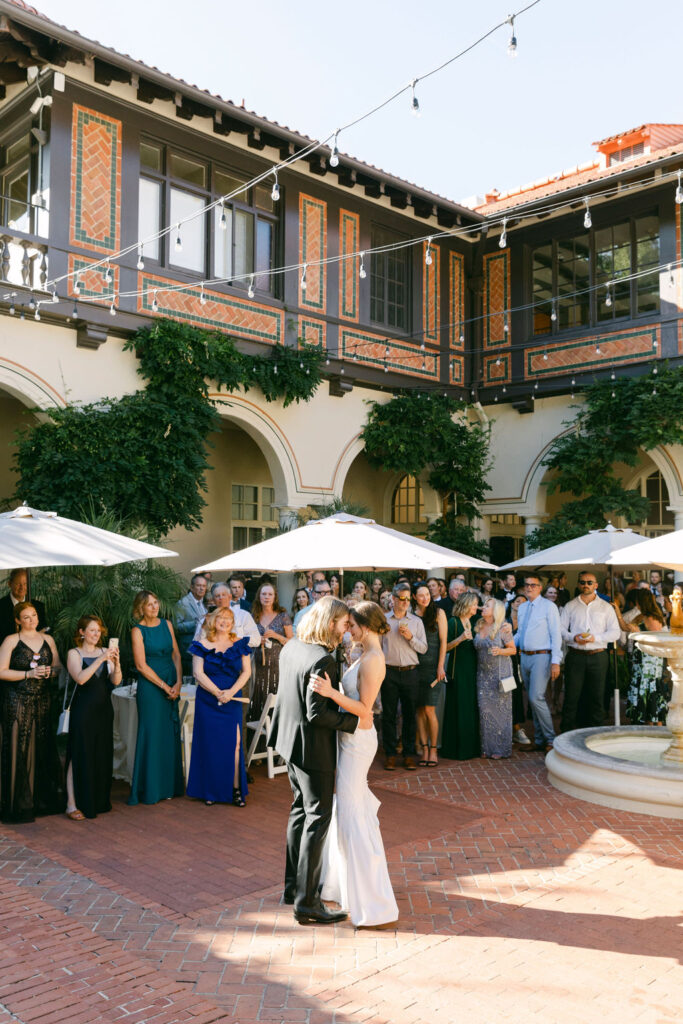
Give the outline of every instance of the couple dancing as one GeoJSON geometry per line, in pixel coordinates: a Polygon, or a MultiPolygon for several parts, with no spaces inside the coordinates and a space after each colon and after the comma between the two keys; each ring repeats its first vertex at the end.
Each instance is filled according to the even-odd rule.
{"type": "Polygon", "coordinates": [[[287,763],[293,799],[288,825],[284,901],[293,905],[295,919],[302,924],[335,923],[349,916],[356,927],[381,927],[397,922],[398,910],[390,881],[377,816],[379,802],[367,786],[367,774],[377,749],[377,735],[373,721],[372,708],[386,672],[380,637],[389,629],[380,606],[363,600],[350,611],[342,601],[325,596],[312,607],[300,624],[296,638],[285,646],[280,657],[278,694],[270,742],[287,763]],[[339,688],[335,651],[348,629],[353,640],[362,645],[362,657],[344,672],[339,688]],[[342,910],[331,909],[323,901],[337,903],[342,910]]]}

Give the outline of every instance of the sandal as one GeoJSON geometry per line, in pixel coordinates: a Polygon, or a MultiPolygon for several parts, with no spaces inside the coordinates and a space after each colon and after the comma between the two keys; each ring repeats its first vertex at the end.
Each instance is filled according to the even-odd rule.
{"type": "Polygon", "coordinates": [[[85,816],[79,809],[74,809],[73,811],[69,811],[65,812],[67,817],[71,820],[76,821],[81,821],[85,820],[85,816]]]}
{"type": "MultiPolygon", "coordinates": [[[[426,766],[430,767],[434,767],[438,765],[438,760],[430,759],[426,761],[426,766]]],[[[428,749],[429,751],[433,750],[436,752],[438,748],[435,746],[429,746],[428,749]]]]}
{"type": "Polygon", "coordinates": [[[234,806],[241,807],[246,807],[246,802],[242,796],[239,788],[233,788],[233,798],[232,802],[234,806]]]}
{"type": "Polygon", "coordinates": [[[423,758],[417,762],[420,767],[424,767],[428,766],[429,762],[427,759],[429,754],[425,755],[424,750],[430,751],[427,744],[420,744],[423,749],[423,758]]]}

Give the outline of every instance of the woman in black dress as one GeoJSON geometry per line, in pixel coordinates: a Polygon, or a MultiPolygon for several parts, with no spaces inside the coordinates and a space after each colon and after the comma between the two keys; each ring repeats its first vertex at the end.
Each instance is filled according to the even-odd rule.
{"type": "Polygon", "coordinates": [[[75,690],[71,704],[66,762],[67,807],[66,814],[72,820],[83,820],[111,810],[110,798],[113,757],[113,708],[111,700],[112,687],[120,684],[122,678],[118,647],[102,648],[106,633],[102,621],[94,615],[84,615],[78,622],[74,641],[76,645],[67,654],[67,668],[75,690]]]}
{"type": "Polygon", "coordinates": [[[0,648],[0,724],[1,736],[0,771],[0,816],[3,822],[32,822],[37,815],[56,813],[64,809],[63,775],[56,742],[55,725],[52,715],[51,674],[62,668],[53,638],[38,632],[38,612],[31,602],[19,602],[14,609],[17,633],[6,637],[0,648]]]}

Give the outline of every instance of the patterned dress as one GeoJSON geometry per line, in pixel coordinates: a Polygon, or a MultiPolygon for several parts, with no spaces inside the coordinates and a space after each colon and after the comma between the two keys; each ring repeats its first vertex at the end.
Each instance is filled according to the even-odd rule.
{"type": "MultiPolygon", "coordinates": [[[[255,721],[259,720],[269,693],[277,693],[279,681],[279,661],[282,645],[278,640],[272,640],[270,648],[263,645],[254,651],[253,674],[249,712],[249,721],[255,721]]],[[[275,617],[267,626],[257,623],[257,627],[261,636],[269,629],[285,636],[285,626],[292,626],[292,620],[286,610],[278,613],[275,617]]]]}
{"type": "Polygon", "coordinates": [[[631,724],[646,725],[666,721],[668,698],[667,687],[664,675],[664,659],[644,652],[634,643],[629,656],[630,678],[627,694],[625,716],[631,724]]]}
{"type": "Polygon", "coordinates": [[[482,757],[510,757],[512,752],[512,692],[500,692],[500,680],[512,674],[511,657],[491,654],[491,647],[503,647],[511,636],[511,628],[506,623],[495,638],[475,634],[474,645],[477,655],[477,696],[479,709],[482,757]]]}

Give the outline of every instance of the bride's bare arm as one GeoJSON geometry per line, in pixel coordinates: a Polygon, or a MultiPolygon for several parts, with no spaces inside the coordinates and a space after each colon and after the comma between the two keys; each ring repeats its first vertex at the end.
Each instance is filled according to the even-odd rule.
{"type": "Polygon", "coordinates": [[[318,693],[333,700],[339,707],[360,717],[372,721],[372,708],[380,688],[385,672],[385,663],[382,655],[376,655],[365,659],[359,670],[359,688],[360,700],[355,700],[341,693],[333,687],[328,675],[311,677],[310,686],[318,693]]]}

